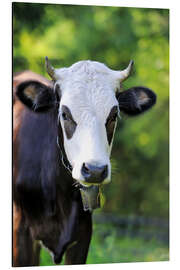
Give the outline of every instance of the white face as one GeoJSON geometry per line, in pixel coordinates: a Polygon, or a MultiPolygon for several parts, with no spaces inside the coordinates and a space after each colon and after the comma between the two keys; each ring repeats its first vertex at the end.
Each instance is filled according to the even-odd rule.
{"type": "MultiPolygon", "coordinates": [[[[107,174],[102,183],[109,183],[111,176],[110,156],[113,138],[108,142],[106,122],[113,107],[116,115],[118,111],[118,102],[115,96],[115,90],[117,87],[112,72],[104,65],[96,62],[86,61],[82,61],[73,65],[69,68],[57,70],[59,78],[56,82],[60,87],[61,97],[59,111],[59,120],[62,126],[64,141],[64,146],[67,157],[72,166],[72,177],[77,180],[83,185],[86,185],[86,180],[82,172],[82,168],[83,164],[88,164],[99,167],[103,166],[107,166],[107,174]],[[68,109],[71,115],[71,119],[68,123],[67,114],[64,116],[68,109]]],[[[113,127],[116,127],[116,121],[114,121],[113,127]]],[[[113,135],[115,129],[113,128],[113,135]]]]}

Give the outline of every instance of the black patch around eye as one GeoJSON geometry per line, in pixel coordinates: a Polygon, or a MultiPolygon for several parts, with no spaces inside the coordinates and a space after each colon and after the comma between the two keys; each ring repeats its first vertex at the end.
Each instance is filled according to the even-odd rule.
{"type": "Polygon", "coordinates": [[[116,106],[112,107],[112,108],[106,121],[105,127],[106,126],[107,137],[109,145],[111,144],[112,139],[114,131],[116,120],[118,112],[118,108],[118,107],[116,106]]]}
{"type": "Polygon", "coordinates": [[[62,115],[64,127],[65,132],[67,139],[71,139],[76,129],[77,124],[74,120],[73,118],[70,110],[67,106],[63,105],[62,106],[61,111],[62,109],[62,115]]]}

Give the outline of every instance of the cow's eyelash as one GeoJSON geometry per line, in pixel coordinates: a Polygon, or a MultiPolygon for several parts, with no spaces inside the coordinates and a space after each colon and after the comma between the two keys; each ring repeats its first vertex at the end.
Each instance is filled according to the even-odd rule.
{"type": "Polygon", "coordinates": [[[118,111],[113,113],[113,114],[108,117],[107,122],[108,123],[110,121],[115,121],[119,115],[119,111],[117,110],[118,111]]]}
{"type": "Polygon", "coordinates": [[[117,119],[118,113],[117,111],[116,113],[113,113],[115,114],[111,116],[109,120],[114,121],[117,119]]]}
{"type": "Polygon", "coordinates": [[[61,113],[63,120],[71,120],[71,118],[67,113],[63,112],[62,111],[62,115],[61,113]]]}

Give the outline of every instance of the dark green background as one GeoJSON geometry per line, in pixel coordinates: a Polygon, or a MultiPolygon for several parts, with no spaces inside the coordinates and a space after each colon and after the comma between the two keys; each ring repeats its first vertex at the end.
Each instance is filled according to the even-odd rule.
{"type": "MultiPolygon", "coordinates": [[[[91,6],[13,3],[13,72],[29,69],[48,77],[44,67],[44,59],[46,54],[56,68],[72,65],[76,61],[88,59],[103,62],[111,68],[119,70],[125,68],[131,58],[136,62],[131,76],[123,85],[124,89],[137,85],[146,86],[154,90],[157,95],[157,104],[152,110],[137,118],[129,118],[123,115],[118,124],[112,154],[112,183],[104,187],[103,204],[102,210],[96,210],[96,216],[110,213],[117,217],[154,217],[167,220],[169,215],[169,83],[169,11],[162,9],[153,9],[117,7],[101,7],[91,6]]],[[[160,248],[156,255],[148,256],[149,252],[139,255],[131,255],[126,259],[122,256],[123,252],[120,247],[125,242],[127,246],[136,245],[131,238],[126,242],[126,238],[116,236],[118,228],[113,227],[109,229],[95,223],[96,228],[93,243],[88,259],[88,263],[129,261],[142,260],[159,260],[168,258],[168,244],[163,244],[165,257],[162,256],[162,249],[155,243],[151,250],[155,251],[155,247],[160,248]],[[101,239],[98,233],[99,227],[101,232],[107,229],[109,234],[101,239]],[[112,251],[106,252],[110,244],[112,251]]],[[[145,247],[144,240],[138,238],[137,246],[145,247]]]]}

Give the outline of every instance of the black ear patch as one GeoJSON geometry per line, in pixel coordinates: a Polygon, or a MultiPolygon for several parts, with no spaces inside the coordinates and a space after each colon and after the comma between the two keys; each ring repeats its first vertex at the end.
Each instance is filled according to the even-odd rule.
{"type": "Polygon", "coordinates": [[[23,104],[24,104],[32,110],[36,112],[42,112],[46,111],[54,106],[56,102],[55,93],[54,95],[53,89],[37,81],[25,81],[18,86],[16,94],[23,104]]]}
{"type": "Polygon", "coordinates": [[[116,97],[117,97],[119,104],[120,111],[122,111],[128,115],[131,116],[135,116],[144,112],[151,108],[156,102],[156,95],[153,91],[148,88],[144,87],[134,87],[119,93],[117,93],[116,97]]]}

